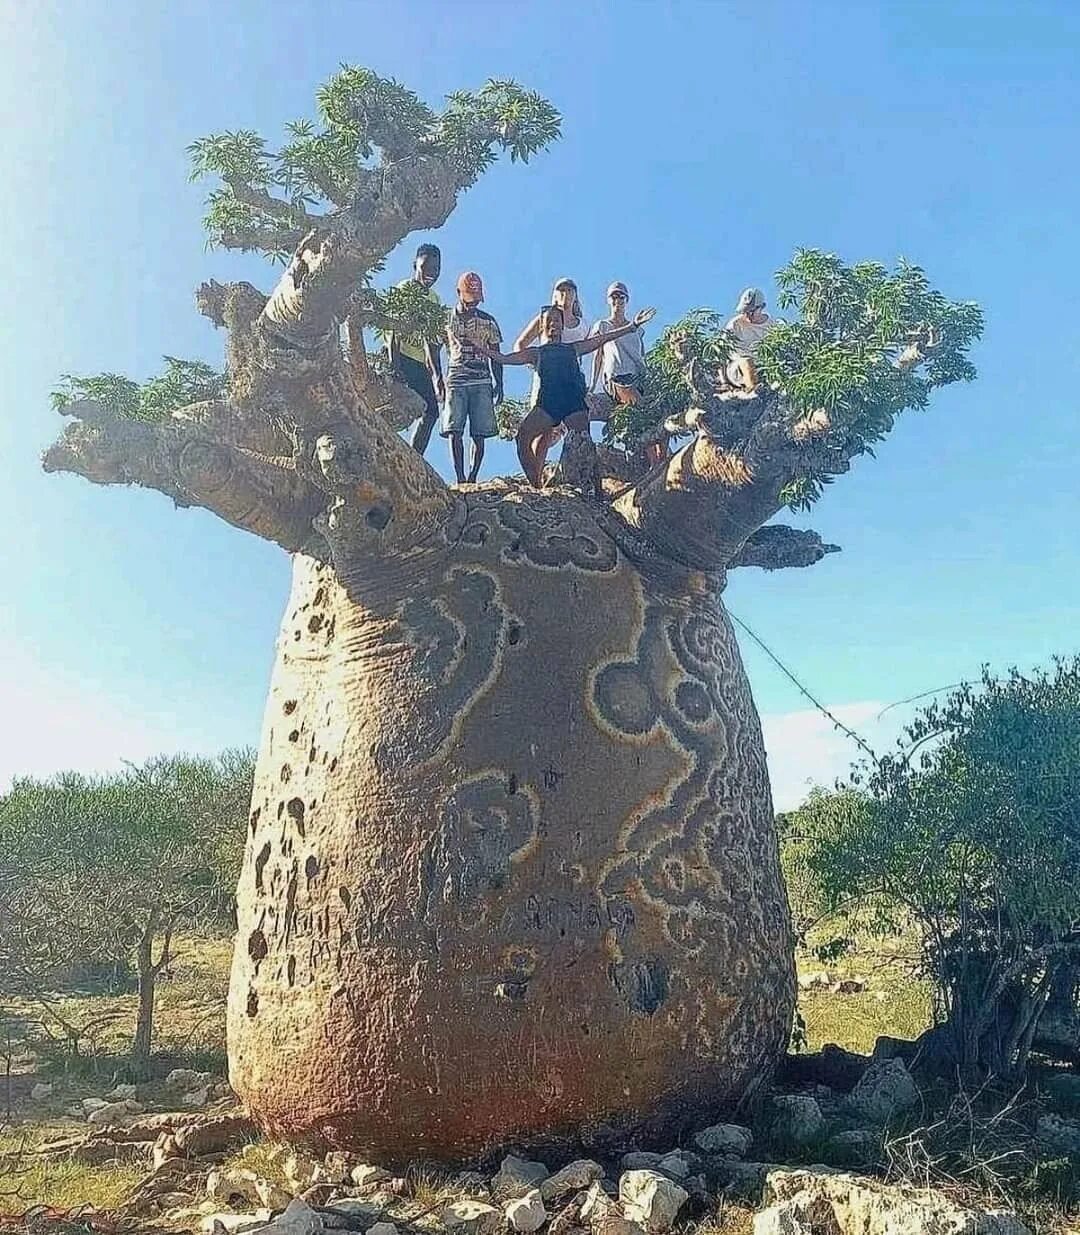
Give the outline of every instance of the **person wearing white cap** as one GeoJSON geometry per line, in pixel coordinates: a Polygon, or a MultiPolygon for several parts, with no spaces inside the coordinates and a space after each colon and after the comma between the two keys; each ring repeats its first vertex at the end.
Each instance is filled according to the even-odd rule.
{"type": "Polygon", "coordinates": [[[735,345],[727,369],[727,379],[733,385],[754,391],[759,383],[755,359],[761,339],[777,323],[765,310],[766,301],[763,292],[757,288],[746,288],[740,296],[735,316],[727,322],[725,329],[734,337],[735,345]]]}
{"type": "MultiPolygon", "coordinates": [[[[595,354],[590,390],[594,391],[602,377],[604,389],[616,403],[635,404],[642,398],[645,367],[643,335],[640,328],[604,343],[595,354]]],[[[589,332],[590,336],[603,335],[622,330],[630,320],[625,313],[630,297],[625,283],[615,280],[606,291],[612,315],[595,323],[589,332]]]]}

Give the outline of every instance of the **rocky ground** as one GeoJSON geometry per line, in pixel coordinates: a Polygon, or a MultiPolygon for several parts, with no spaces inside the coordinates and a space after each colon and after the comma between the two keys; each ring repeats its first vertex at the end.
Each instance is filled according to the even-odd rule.
{"type": "MultiPolygon", "coordinates": [[[[0,1221],[0,1229],[48,1232],[125,1231],[197,1232],[201,1235],[312,1235],[324,1231],[354,1231],[377,1235],[532,1235],[661,1235],[677,1229],[712,1235],[751,1231],[756,1235],[927,1235],[989,1232],[1000,1235],[1078,1230],[1060,1204],[1051,1212],[1032,1203],[1022,1216],[999,1199],[1005,1188],[987,1188],[987,1180],[1028,1178],[1042,1163],[1052,1178],[1080,1168],[1080,1076],[1064,1070],[1043,1078],[1043,1100],[980,1116],[970,1102],[966,1127],[972,1173],[982,1153],[982,1176],[964,1179],[964,1153],[946,1151],[958,1117],[933,1108],[938,1096],[921,1089],[904,1064],[896,1040],[882,1039],[872,1060],[835,1047],[812,1056],[791,1056],[752,1123],[718,1123],[692,1131],[679,1146],[628,1146],[582,1156],[512,1153],[457,1173],[422,1163],[375,1163],[335,1151],[320,1156],[304,1149],[263,1143],[220,1079],[184,1068],[173,1071],[159,1087],[122,1085],[64,1108],[69,1131],[23,1155],[22,1170],[47,1161],[104,1170],[126,1165],[134,1174],[121,1204],[65,1214],[39,1206],[0,1221]]],[[[55,1101],[59,1095],[40,1083],[31,1100],[55,1101]]]]}

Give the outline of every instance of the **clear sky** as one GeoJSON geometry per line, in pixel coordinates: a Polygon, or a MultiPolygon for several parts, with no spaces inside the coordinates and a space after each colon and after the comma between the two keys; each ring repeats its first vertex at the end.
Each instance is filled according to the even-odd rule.
{"type": "MultiPolygon", "coordinates": [[[[545,93],[564,113],[564,139],[526,168],[502,163],[465,197],[437,239],[444,251],[444,294],[464,267],[485,273],[488,307],[512,338],[564,273],[577,278],[587,313],[599,316],[608,281],[626,279],[635,305],[658,305],[657,328],[695,306],[730,307],[745,284],[764,286],[797,245],[827,248],[850,260],[911,258],[952,298],[980,300],[988,316],[975,385],[947,389],[828,491],[808,522],[845,551],[806,572],[737,572],[725,599],[816,693],[858,727],[880,738],[903,713],[875,720],[884,704],[978,673],[980,664],[1030,666],[1079,644],[1080,287],[1079,5],[995,0],[645,3],[494,4],[487,0],[318,3],[0,0],[0,219],[6,257],[0,313],[0,514],[4,561],[0,623],[1,785],[16,773],[108,766],[163,750],[255,743],[289,569],[283,553],[198,511],[175,511],[161,495],[40,474],[37,455],[61,427],[47,401],[58,374],[109,370],[147,378],[165,353],[220,362],[223,339],[192,306],[201,279],[245,277],[268,290],[275,276],[268,263],[205,250],[200,221],[205,186],[188,184],[185,144],[211,131],[251,126],[276,140],[285,121],[313,113],[313,91],[341,61],[365,64],[410,84],[436,107],[447,92],[509,75],[545,93]]],[[[781,806],[844,769],[848,748],[764,656],[744,640],[781,806]]],[[[392,257],[388,278],[405,275],[417,236],[392,257]]],[[[489,470],[511,470],[508,447],[489,451],[489,470]]],[[[446,473],[441,442],[428,456],[446,473]]]]}

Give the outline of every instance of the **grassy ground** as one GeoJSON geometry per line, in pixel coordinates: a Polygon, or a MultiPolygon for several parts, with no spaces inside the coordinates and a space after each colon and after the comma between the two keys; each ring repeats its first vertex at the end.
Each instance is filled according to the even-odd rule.
{"type": "MultiPolygon", "coordinates": [[[[32,1203],[66,1209],[85,1204],[107,1209],[119,1203],[145,1171],[137,1166],[95,1166],[38,1160],[28,1171],[26,1152],[42,1143],[86,1129],[85,1120],[68,1115],[68,1108],[89,1096],[100,1096],[117,1082],[135,1079],[126,1058],[134,1030],[137,1002],[136,994],[104,995],[89,992],[50,999],[50,1011],[28,1002],[8,1001],[0,1010],[0,1042],[4,1037],[4,1021],[16,1039],[26,1034],[38,1051],[37,1057],[11,1048],[11,1080],[0,1074],[0,1214],[22,1214],[32,1203]],[[60,1020],[85,1032],[78,1057],[72,1057],[65,1043],[60,1020]],[[29,1091],[37,1080],[53,1083],[53,1095],[33,1103],[29,1091]]],[[[224,1074],[225,1004],[232,944],[229,938],[182,938],[174,961],[160,982],[155,1017],[154,1072],[159,1078],[173,1066],[189,1066],[224,1074]]]]}

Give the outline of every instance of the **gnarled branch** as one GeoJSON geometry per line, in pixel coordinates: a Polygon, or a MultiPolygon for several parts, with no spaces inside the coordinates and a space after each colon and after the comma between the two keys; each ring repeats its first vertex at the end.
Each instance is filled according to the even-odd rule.
{"type": "Polygon", "coordinates": [[[841,551],[839,546],[825,543],[816,531],[797,529],[785,525],[771,524],[757,529],[728,563],[728,570],[740,567],[756,567],[769,571],[787,568],[800,568],[814,565],[827,555],[841,551]]]}
{"type": "Polygon", "coordinates": [[[317,548],[312,521],[326,501],[317,489],[302,479],[286,461],[269,458],[217,437],[222,422],[233,421],[225,407],[183,409],[166,421],[150,423],[110,416],[98,405],[84,401],[68,409],[77,418],[43,457],[44,470],[73,472],[99,484],[134,484],[159,490],[180,506],[202,506],[236,526],[279,544],[289,552],[317,548]]]}

